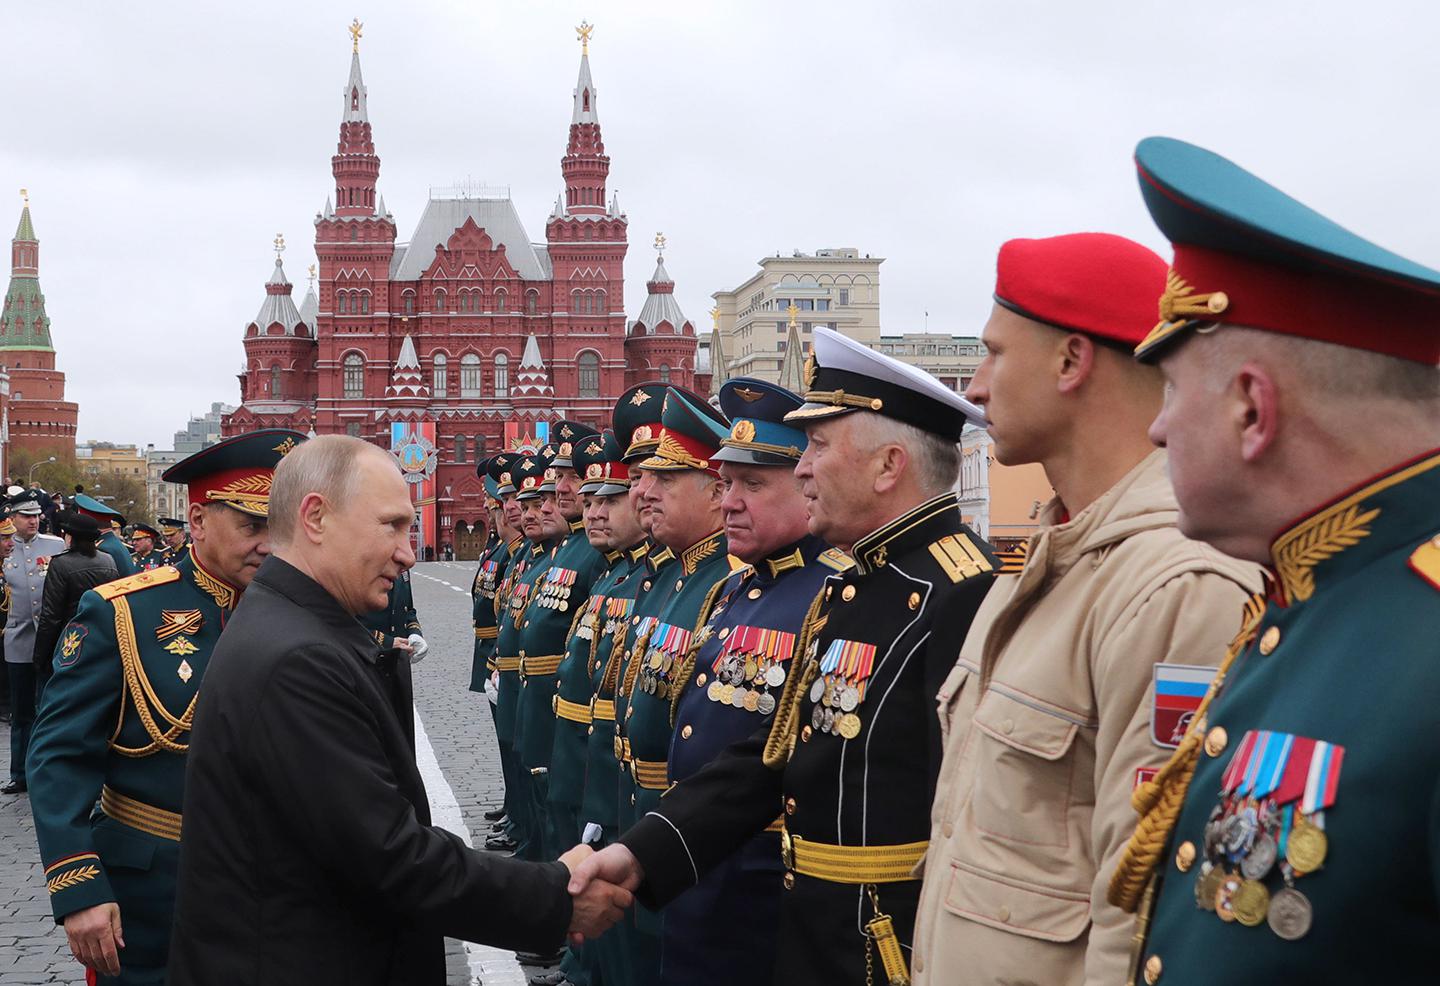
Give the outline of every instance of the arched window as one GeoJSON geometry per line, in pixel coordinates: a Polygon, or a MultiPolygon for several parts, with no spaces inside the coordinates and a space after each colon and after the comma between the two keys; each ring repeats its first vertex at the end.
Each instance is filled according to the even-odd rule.
{"type": "Polygon", "coordinates": [[[403,308],[404,314],[409,315],[414,314],[415,308],[415,296],[413,291],[407,290],[403,293],[403,308]]]}
{"type": "MultiPolygon", "coordinates": [[[[352,111],[358,111],[359,107],[359,100],[358,87],[352,87],[351,98],[351,107],[352,111]]],[[[588,90],[587,92],[587,99],[588,97],[588,90]]]]}
{"type": "Polygon", "coordinates": [[[447,357],[442,353],[437,353],[433,356],[432,387],[432,395],[437,398],[444,398],[448,396],[447,391],[448,382],[447,377],[447,357]]]}
{"type": "Polygon", "coordinates": [[[670,365],[662,363],[658,370],[659,382],[663,384],[669,384],[670,380],[670,365]]]}
{"type": "Polygon", "coordinates": [[[462,435],[458,435],[454,436],[455,454],[454,462],[463,464],[466,460],[466,438],[462,435]]]}
{"type": "Polygon", "coordinates": [[[271,367],[270,376],[270,393],[273,399],[282,396],[282,372],[281,368],[278,364],[271,367]]]}
{"type": "Polygon", "coordinates": [[[360,295],[361,314],[370,314],[370,291],[363,291],[360,295]]]}
{"type": "Polygon", "coordinates": [[[577,361],[579,397],[598,397],[600,393],[599,357],[594,351],[585,351],[580,354],[577,361]]]}
{"type": "Polygon", "coordinates": [[[608,312],[607,303],[607,296],[605,291],[602,290],[597,292],[597,311],[602,314],[606,314],[608,312]]]}
{"type": "Polygon", "coordinates": [[[349,302],[348,292],[344,291],[337,292],[338,310],[338,314],[348,314],[349,302]]]}
{"type": "MultiPolygon", "coordinates": [[[[358,226],[352,224],[350,228],[350,239],[353,243],[358,240],[358,226]]],[[[352,193],[352,200],[353,198],[353,191],[352,193]]]]}
{"type": "Polygon", "coordinates": [[[577,314],[582,312],[582,293],[578,290],[572,291],[571,304],[571,312],[577,314]]]}
{"type": "Polygon", "coordinates": [[[509,395],[508,355],[502,352],[496,354],[494,358],[494,394],[497,399],[508,399],[509,395]]]}
{"type": "Polygon", "coordinates": [[[348,398],[360,398],[364,396],[364,359],[359,353],[350,353],[345,356],[343,362],[343,397],[348,398]]]}
{"type": "Polygon", "coordinates": [[[446,292],[442,289],[437,288],[434,292],[434,298],[433,311],[439,313],[445,312],[446,302],[446,292]]]}
{"type": "Polygon", "coordinates": [[[496,290],[493,310],[498,313],[503,312],[507,310],[507,292],[502,288],[496,290]]]}
{"type": "Polygon", "coordinates": [[[537,315],[538,303],[538,292],[531,290],[526,292],[525,300],[526,302],[526,315],[537,315]]]}
{"type": "Polygon", "coordinates": [[[479,398],[481,394],[481,379],[480,358],[472,352],[461,357],[460,372],[460,398],[479,398]]]}

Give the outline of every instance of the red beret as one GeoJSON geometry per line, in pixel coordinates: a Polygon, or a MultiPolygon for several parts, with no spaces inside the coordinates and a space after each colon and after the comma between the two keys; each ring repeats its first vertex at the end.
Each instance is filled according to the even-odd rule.
{"type": "Polygon", "coordinates": [[[998,256],[995,301],[1018,314],[1066,331],[1080,332],[1135,347],[1155,326],[1158,294],[1164,291],[1168,266],[1162,258],[1141,244],[1116,235],[1101,233],[1077,233],[1041,239],[1013,239],[1002,245],[998,256]]]}

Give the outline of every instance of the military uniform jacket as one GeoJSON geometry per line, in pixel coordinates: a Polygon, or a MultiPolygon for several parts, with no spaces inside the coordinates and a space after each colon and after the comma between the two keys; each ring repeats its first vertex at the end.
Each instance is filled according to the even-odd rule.
{"type": "Polygon", "coordinates": [[[549,565],[535,580],[523,619],[520,638],[521,675],[516,745],[524,768],[549,767],[555,733],[554,697],[558,687],[557,674],[567,649],[571,629],[579,613],[584,609],[591,585],[606,567],[605,557],[590,545],[580,522],[576,521],[552,551],[549,565]]]}
{"type": "Polygon", "coordinates": [[[103,533],[97,543],[97,549],[108,554],[115,560],[117,573],[122,577],[134,574],[139,570],[129,550],[116,532],[112,529],[103,533]]]}
{"type": "Polygon", "coordinates": [[[175,565],[180,559],[190,555],[191,543],[188,534],[179,547],[172,547],[167,544],[161,551],[161,565],[175,565]]]}
{"type": "Polygon", "coordinates": [[[371,634],[382,651],[394,649],[396,639],[406,639],[413,634],[423,634],[413,602],[411,573],[405,569],[399,576],[390,589],[387,608],[362,616],[359,621],[371,634]]]}
{"type": "Polygon", "coordinates": [[[566,651],[557,673],[558,685],[551,702],[556,720],[550,761],[549,802],[578,809],[582,805],[585,785],[587,741],[593,718],[594,695],[591,668],[594,653],[603,631],[610,592],[624,582],[634,566],[623,551],[605,553],[607,567],[590,587],[586,601],[577,613],[568,638],[566,651]]]}
{"type": "MultiPolygon", "coordinates": [[[[735,572],[715,589],[692,653],[678,677],[685,685],[674,695],[674,723],[669,756],[670,781],[684,781],[734,744],[769,726],[790,670],[797,664],[798,644],[806,617],[826,578],[851,566],[850,558],[811,535],[735,572]]],[[[768,980],[775,950],[782,875],[779,823],[753,838],[669,904],[664,910],[661,981],[668,984],[710,983],[743,986],[768,980]],[[745,962],[734,962],[735,942],[745,941],[745,962]]]]}
{"type": "Polygon", "coordinates": [[[127,942],[121,963],[164,964],[164,951],[146,958],[140,945],[143,918],[164,922],[148,932],[168,941],[173,886],[159,870],[162,857],[177,852],[186,760],[194,706],[213,649],[240,595],[238,590],[188,558],[175,567],[165,567],[101,585],[85,593],[74,617],[60,633],[52,678],[45,688],[30,746],[30,798],[54,918],[105,902],[119,901],[127,942]]]}
{"type": "MultiPolygon", "coordinates": [[[[592,721],[587,737],[586,756],[586,780],[581,809],[582,821],[598,823],[613,836],[619,823],[617,813],[622,759],[616,752],[617,691],[622,672],[624,643],[631,628],[637,600],[646,584],[653,585],[655,571],[650,562],[656,548],[648,540],[626,552],[624,578],[608,589],[591,661],[592,721]]],[[[661,566],[674,564],[674,556],[666,549],[661,549],[667,558],[661,566]]]]}
{"type": "Polygon", "coordinates": [[[496,536],[482,555],[472,586],[472,622],[474,630],[474,642],[470,686],[470,691],[483,692],[490,673],[495,670],[495,649],[499,630],[496,600],[497,592],[508,568],[511,555],[510,546],[496,536]]]}
{"type": "Polygon", "coordinates": [[[50,558],[66,550],[64,539],[38,533],[29,542],[15,536],[12,553],[4,559],[2,569],[9,605],[4,634],[4,655],[6,662],[27,664],[32,662],[38,622],[42,611],[44,581],[50,558]]]}
{"type": "MultiPolygon", "coordinates": [[[[928,839],[929,813],[942,752],[934,696],[953,665],[970,622],[993,579],[994,555],[963,523],[953,493],[924,502],[854,544],[855,567],[829,577],[807,623],[800,667],[790,670],[774,726],[733,747],[669,794],[622,839],[647,871],[638,895],[644,903],[663,904],[688,888],[783,812],[786,839],[839,847],[896,847],[917,860],[928,839]]],[[[805,853],[787,852],[774,981],[786,983],[860,983],[866,969],[866,928],[875,907],[862,885],[835,881],[850,874],[844,866],[828,880],[800,872],[805,853]]],[[[920,882],[903,878],[877,885],[879,909],[892,918],[896,935],[908,954],[920,882]]],[[[878,955],[874,957],[876,980],[882,975],[878,955]]]]}
{"type": "Polygon", "coordinates": [[[1274,590],[1253,607],[1213,704],[1191,725],[1204,742],[1168,849],[1156,865],[1161,885],[1141,963],[1143,981],[1179,984],[1225,982],[1433,983],[1440,960],[1440,744],[1434,742],[1440,684],[1440,458],[1438,449],[1313,512],[1272,543],[1274,590]]]}
{"type": "Polygon", "coordinates": [[[136,571],[148,571],[160,567],[168,563],[160,550],[153,550],[146,555],[142,556],[137,553],[131,555],[131,560],[136,571]]]}
{"type": "Polygon", "coordinates": [[[533,579],[548,562],[548,544],[532,542],[525,537],[514,547],[510,565],[497,593],[497,621],[499,626],[495,650],[498,678],[498,692],[495,719],[498,737],[504,743],[514,743],[520,684],[519,668],[520,624],[533,579]]]}

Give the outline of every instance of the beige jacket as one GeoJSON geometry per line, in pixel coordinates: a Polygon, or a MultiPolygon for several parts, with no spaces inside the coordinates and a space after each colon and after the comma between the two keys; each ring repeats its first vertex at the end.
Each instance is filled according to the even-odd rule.
{"type": "Polygon", "coordinates": [[[999,578],[972,623],[957,664],[938,696],[945,752],[936,793],[912,958],[915,984],[1023,984],[1124,984],[1135,919],[1104,902],[1107,881],[1137,819],[1129,800],[1139,770],[1163,765],[1171,751],[1150,738],[1154,668],[1158,663],[1215,666],[1237,629],[1244,601],[1260,587],[1260,570],[1181,536],[1164,451],[1155,451],[1091,506],[1063,524],[1059,502],[1048,505],[1021,574],[999,578]]]}

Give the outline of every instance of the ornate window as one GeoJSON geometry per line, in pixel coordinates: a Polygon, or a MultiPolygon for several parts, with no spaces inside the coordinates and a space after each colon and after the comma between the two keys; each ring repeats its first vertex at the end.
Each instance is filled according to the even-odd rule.
{"type": "Polygon", "coordinates": [[[414,314],[415,308],[415,296],[414,292],[410,290],[406,290],[403,294],[403,308],[404,314],[409,315],[414,314]]]}
{"type": "Polygon", "coordinates": [[[447,357],[442,353],[437,353],[433,356],[432,385],[432,395],[436,398],[444,398],[448,396],[447,389],[448,382],[447,377],[447,357]]]}
{"type": "Polygon", "coordinates": [[[446,309],[446,292],[442,289],[437,288],[434,292],[433,305],[433,311],[437,313],[443,313],[446,309]]]}
{"type": "Polygon", "coordinates": [[[343,398],[360,398],[364,396],[364,359],[359,353],[350,353],[345,356],[343,362],[343,398]]]}
{"type": "Polygon", "coordinates": [[[348,292],[344,291],[337,292],[338,310],[338,314],[347,314],[349,306],[349,297],[348,292]]]}
{"type": "Polygon", "coordinates": [[[507,293],[502,287],[496,290],[494,298],[494,311],[500,313],[507,310],[507,293]]]}
{"type": "Polygon", "coordinates": [[[270,393],[273,399],[282,396],[282,372],[281,368],[278,364],[271,367],[270,376],[270,393]]]}
{"type": "Polygon", "coordinates": [[[600,397],[600,386],[599,357],[594,351],[585,351],[580,354],[577,360],[579,397],[600,397]]]}
{"type": "Polygon", "coordinates": [[[496,354],[494,358],[494,394],[497,399],[508,399],[509,395],[508,355],[502,352],[496,354]]]}
{"type": "Polygon", "coordinates": [[[662,363],[658,369],[659,382],[663,384],[670,384],[670,365],[662,363]]]}
{"type": "Polygon", "coordinates": [[[525,298],[526,308],[525,310],[527,315],[533,315],[537,314],[538,306],[538,292],[531,290],[526,292],[525,298]]]}
{"type": "Polygon", "coordinates": [[[462,435],[457,435],[454,437],[455,455],[454,460],[457,464],[466,462],[466,437],[462,435]]]}
{"type": "Polygon", "coordinates": [[[461,357],[460,380],[460,398],[479,398],[481,394],[481,375],[480,358],[472,352],[461,357]]]}
{"type": "Polygon", "coordinates": [[[370,314],[370,291],[364,291],[360,293],[360,308],[361,314],[370,314]]]}

